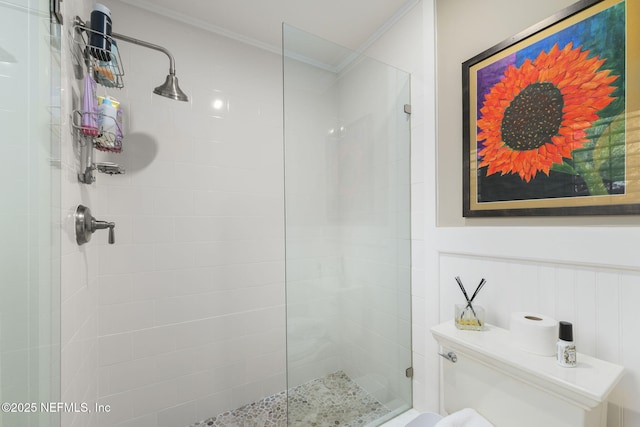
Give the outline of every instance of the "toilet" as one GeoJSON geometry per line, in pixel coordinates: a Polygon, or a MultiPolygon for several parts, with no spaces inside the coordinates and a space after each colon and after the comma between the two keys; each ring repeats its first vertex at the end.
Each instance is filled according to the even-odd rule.
{"type": "MultiPolygon", "coordinates": [[[[452,320],[431,328],[431,332],[440,345],[442,358],[442,385],[444,397],[443,406],[446,413],[450,414],[465,408],[472,408],[496,427],[539,427],[543,426],[564,427],[606,427],[607,397],[623,375],[623,367],[578,353],[578,365],[572,369],[559,366],[554,357],[542,356],[526,352],[515,345],[508,330],[486,324],[485,331],[469,331],[457,329],[452,320]]],[[[410,427],[432,427],[440,420],[437,415],[423,414],[411,423],[410,427]]]]}

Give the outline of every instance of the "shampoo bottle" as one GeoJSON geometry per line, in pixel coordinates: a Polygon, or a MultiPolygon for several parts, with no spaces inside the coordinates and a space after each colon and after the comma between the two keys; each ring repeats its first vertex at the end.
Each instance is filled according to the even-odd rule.
{"type": "Polygon", "coordinates": [[[573,339],[572,323],[560,320],[559,325],[559,339],[557,345],[557,362],[564,367],[574,367],[577,365],[576,352],[576,348],[573,339]]]}
{"type": "Polygon", "coordinates": [[[112,27],[111,12],[104,4],[96,3],[91,13],[90,24],[89,43],[91,47],[90,52],[92,56],[102,61],[111,61],[111,44],[110,37],[112,33],[112,27]]]}
{"type": "Polygon", "coordinates": [[[117,123],[116,121],[117,113],[116,107],[109,97],[104,97],[98,107],[99,119],[99,123],[101,135],[95,140],[106,147],[113,147],[114,143],[116,139],[117,123]]]}

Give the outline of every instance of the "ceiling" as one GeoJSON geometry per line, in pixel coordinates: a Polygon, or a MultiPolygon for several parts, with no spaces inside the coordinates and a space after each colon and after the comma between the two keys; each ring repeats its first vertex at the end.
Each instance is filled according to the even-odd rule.
{"type": "Polygon", "coordinates": [[[171,17],[198,27],[203,28],[271,50],[279,51],[281,43],[281,26],[283,22],[333,42],[352,49],[357,49],[365,46],[414,6],[420,0],[180,0],[122,0],[123,2],[171,17]]]}

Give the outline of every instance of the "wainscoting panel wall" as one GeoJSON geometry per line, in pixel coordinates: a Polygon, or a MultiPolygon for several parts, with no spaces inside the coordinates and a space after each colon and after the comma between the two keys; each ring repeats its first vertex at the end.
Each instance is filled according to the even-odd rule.
{"type": "Polygon", "coordinates": [[[439,256],[440,282],[440,321],[452,319],[454,304],[464,302],[464,298],[454,280],[455,276],[460,276],[467,289],[473,291],[482,277],[487,278],[487,283],[476,298],[476,303],[486,308],[488,323],[508,329],[510,313],[518,311],[529,311],[572,322],[574,326],[574,339],[578,352],[623,365],[626,371],[622,381],[614,391],[609,406],[607,423],[609,427],[640,425],[640,404],[637,398],[640,373],[640,346],[637,323],[640,294],[640,271],[594,266],[575,265],[441,252],[439,256]]]}

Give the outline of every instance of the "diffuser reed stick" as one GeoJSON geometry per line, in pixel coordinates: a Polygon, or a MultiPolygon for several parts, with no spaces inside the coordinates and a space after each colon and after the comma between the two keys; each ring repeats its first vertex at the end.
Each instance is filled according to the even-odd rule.
{"type": "Polygon", "coordinates": [[[472,295],[472,296],[468,302],[468,305],[466,306],[470,307],[476,296],[486,282],[485,278],[482,278],[476,289],[472,295]]]}
{"type": "Polygon", "coordinates": [[[460,318],[461,322],[463,317],[466,309],[467,308],[471,309],[474,317],[478,322],[478,326],[482,327],[482,321],[477,315],[472,303],[475,298],[486,282],[485,278],[482,278],[471,297],[469,297],[463,284],[459,276],[456,276],[455,279],[461,290],[467,302],[465,309],[461,311],[460,318]]]}

